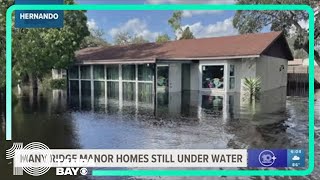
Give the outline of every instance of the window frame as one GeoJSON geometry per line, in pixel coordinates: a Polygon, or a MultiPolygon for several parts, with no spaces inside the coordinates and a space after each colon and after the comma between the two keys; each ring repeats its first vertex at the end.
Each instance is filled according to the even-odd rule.
{"type": "Polygon", "coordinates": [[[200,64],[200,81],[201,83],[199,85],[201,90],[204,91],[225,91],[226,89],[226,85],[228,85],[225,80],[227,76],[226,71],[227,73],[227,67],[226,63],[202,63],[204,64],[200,64]],[[205,66],[223,66],[223,77],[224,81],[223,82],[223,88],[204,88],[203,85],[203,77],[204,73],[203,72],[203,67],[205,66]]]}
{"type": "Polygon", "coordinates": [[[236,69],[234,64],[229,64],[229,75],[228,82],[229,80],[228,85],[228,89],[231,90],[235,90],[236,84],[236,80],[235,76],[236,72],[236,69]],[[234,79],[233,88],[231,88],[231,81],[232,77],[234,79]],[[233,66],[233,76],[231,76],[231,70],[232,68],[231,67],[233,66]]]}

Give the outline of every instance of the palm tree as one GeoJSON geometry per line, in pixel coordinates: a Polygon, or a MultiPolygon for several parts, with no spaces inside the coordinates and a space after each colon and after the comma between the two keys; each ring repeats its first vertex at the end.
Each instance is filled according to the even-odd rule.
{"type": "Polygon", "coordinates": [[[250,98],[250,102],[252,102],[253,98],[258,98],[258,97],[260,93],[261,87],[261,81],[259,77],[255,78],[245,78],[244,84],[244,88],[249,94],[250,98]]]}

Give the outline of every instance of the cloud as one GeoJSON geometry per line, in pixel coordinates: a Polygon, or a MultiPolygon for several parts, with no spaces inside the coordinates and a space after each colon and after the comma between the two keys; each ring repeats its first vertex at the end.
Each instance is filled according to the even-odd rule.
{"type": "MultiPolygon", "coordinates": [[[[232,22],[232,17],[227,19],[226,19],[223,21],[216,22],[215,24],[204,25],[200,22],[195,23],[190,25],[186,25],[182,27],[184,28],[189,27],[190,29],[193,33],[196,38],[213,37],[223,36],[232,35],[238,34],[238,31],[233,27],[232,22]]],[[[177,35],[178,39],[181,35],[178,33],[176,33],[176,37],[177,35]]]]}
{"type": "Polygon", "coordinates": [[[138,36],[142,36],[143,38],[148,40],[151,41],[155,41],[156,37],[160,34],[162,33],[158,32],[152,32],[149,30],[147,25],[146,22],[136,18],[128,20],[125,24],[120,24],[119,27],[113,28],[112,29],[108,31],[108,34],[113,37],[120,32],[127,32],[134,35],[138,36]]]}
{"type": "Polygon", "coordinates": [[[184,10],[182,14],[183,17],[191,17],[194,15],[211,14],[215,14],[223,12],[224,11],[218,10],[184,10]]]}
{"type": "Polygon", "coordinates": [[[295,161],[301,160],[300,159],[300,157],[296,155],[291,159],[295,161]]]}
{"type": "MultiPolygon", "coordinates": [[[[150,4],[160,4],[164,3],[179,4],[195,4],[193,3],[202,4],[231,4],[235,3],[235,0],[196,0],[198,1],[192,0],[147,0],[146,2],[150,4]]],[[[214,14],[224,12],[221,10],[183,10],[183,17],[191,17],[194,15],[210,14],[214,14]]]]}
{"type": "Polygon", "coordinates": [[[89,19],[91,20],[87,21],[87,25],[89,30],[90,31],[98,29],[98,27],[96,21],[93,19],[89,19]]]}

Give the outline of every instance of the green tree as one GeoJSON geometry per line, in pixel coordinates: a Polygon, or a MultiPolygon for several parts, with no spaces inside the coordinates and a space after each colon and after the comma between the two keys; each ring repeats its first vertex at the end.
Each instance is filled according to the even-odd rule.
{"type": "MultiPolygon", "coordinates": [[[[189,27],[187,27],[183,28],[181,23],[182,15],[182,11],[175,11],[172,16],[168,21],[169,24],[173,30],[175,34],[181,34],[181,38],[180,36],[179,40],[184,39],[193,39],[195,38],[189,27]]],[[[177,35],[176,38],[177,39],[178,39],[177,35]]]]}
{"type": "MultiPolygon", "coordinates": [[[[80,45],[84,38],[89,35],[89,32],[86,24],[87,18],[84,11],[66,11],[64,14],[64,28],[56,28],[46,29],[42,28],[32,29],[16,29],[15,35],[13,37],[13,70],[18,80],[27,75],[28,76],[33,88],[38,88],[37,80],[42,78],[45,74],[50,72],[52,68],[66,68],[73,61],[75,56],[74,52],[80,48],[80,45]]],[[[74,4],[74,0],[65,0],[65,4],[74,4]]]]}
{"type": "Polygon", "coordinates": [[[5,85],[5,67],[5,62],[6,48],[5,50],[6,44],[6,36],[5,32],[6,25],[5,27],[6,21],[6,11],[14,2],[14,0],[9,0],[7,1],[1,1],[0,4],[0,25],[1,23],[0,30],[0,92],[3,91],[4,91],[5,85]]]}
{"type": "Polygon", "coordinates": [[[185,27],[187,28],[182,32],[181,38],[180,36],[179,40],[186,39],[195,39],[195,38],[189,27],[185,27]]]}
{"type": "Polygon", "coordinates": [[[172,15],[172,16],[168,21],[169,24],[174,31],[175,32],[181,32],[183,31],[181,23],[182,15],[182,11],[175,11],[172,15]]]}
{"type": "Polygon", "coordinates": [[[145,37],[142,36],[134,36],[130,41],[131,44],[139,44],[148,43],[149,41],[143,38],[145,37]]]}
{"type": "Polygon", "coordinates": [[[170,41],[170,36],[169,38],[168,34],[161,34],[163,35],[159,35],[156,39],[156,43],[164,43],[170,41]]]}
{"type": "Polygon", "coordinates": [[[114,44],[117,45],[126,45],[130,44],[130,41],[132,37],[131,36],[129,33],[130,32],[119,32],[113,37],[114,41],[114,44]]]}
{"type": "Polygon", "coordinates": [[[137,44],[141,44],[149,42],[148,40],[144,39],[144,37],[143,36],[133,35],[128,32],[124,31],[126,32],[119,32],[113,37],[114,39],[114,44],[117,45],[122,45],[137,44]]]}
{"type": "Polygon", "coordinates": [[[292,35],[288,37],[287,36],[287,40],[290,48],[293,53],[294,57],[295,58],[299,59],[303,59],[308,58],[308,53],[306,52],[302,49],[296,49],[294,48],[294,44],[296,40],[297,36],[296,38],[296,35],[292,35]]]}
{"type": "MultiPolygon", "coordinates": [[[[309,43],[308,28],[301,26],[300,22],[306,21],[308,20],[308,16],[307,12],[303,11],[246,11],[240,10],[236,12],[234,17],[233,22],[234,27],[238,29],[240,33],[251,33],[260,31],[266,27],[270,27],[270,30],[275,31],[283,31],[288,38],[292,34],[292,30],[295,37],[294,43],[294,49],[297,50],[301,49],[308,53],[309,53],[309,43]]],[[[319,9],[319,0],[237,0],[237,4],[306,4],[311,6],[315,11],[315,34],[314,39],[316,43],[320,39],[320,13],[318,13],[319,9]]],[[[315,56],[315,60],[320,67],[320,57],[319,53],[316,49],[314,52],[315,56]]]]}
{"type": "Polygon", "coordinates": [[[90,30],[90,35],[86,37],[85,37],[80,46],[81,49],[89,47],[94,47],[105,46],[109,46],[110,44],[103,38],[104,34],[104,32],[100,29],[94,29],[90,30]]]}

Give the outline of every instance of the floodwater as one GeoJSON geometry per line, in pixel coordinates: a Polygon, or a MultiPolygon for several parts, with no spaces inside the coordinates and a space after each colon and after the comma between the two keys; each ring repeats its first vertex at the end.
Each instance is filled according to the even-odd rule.
{"type": "MultiPolygon", "coordinates": [[[[286,91],[284,88],[264,93],[256,103],[249,103],[244,97],[237,94],[218,94],[214,96],[197,92],[171,93],[159,93],[156,98],[151,95],[137,98],[123,97],[122,102],[115,98],[93,97],[67,97],[66,91],[57,90],[34,93],[24,93],[18,97],[18,101],[13,108],[13,142],[21,142],[25,144],[35,141],[41,142],[53,149],[80,148],[89,149],[156,148],[216,149],[239,148],[296,148],[308,150],[308,99],[307,92],[286,91]]],[[[320,179],[320,164],[320,91],[317,91],[315,105],[315,140],[316,156],[315,160],[316,168],[311,176],[303,177],[243,177],[239,178],[231,177],[223,177],[223,179],[320,179]]],[[[1,146],[0,167],[1,179],[35,179],[26,174],[22,177],[12,176],[12,161],[4,159],[5,155],[5,149],[11,148],[12,142],[4,142],[4,130],[5,126],[3,113],[1,113],[1,146]]],[[[54,169],[50,171],[40,179],[57,179],[54,169]]],[[[97,179],[90,176],[84,177],[63,176],[58,179],[97,179]]],[[[187,179],[176,177],[165,178],[155,177],[146,177],[145,179],[187,179]]],[[[191,179],[221,179],[218,177],[201,177],[191,179]]],[[[126,177],[126,179],[142,179],[139,177],[126,177]]],[[[124,177],[115,177],[114,179],[123,179],[124,177]]],[[[101,177],[99,179],[111,179],[101,177]]]]}

